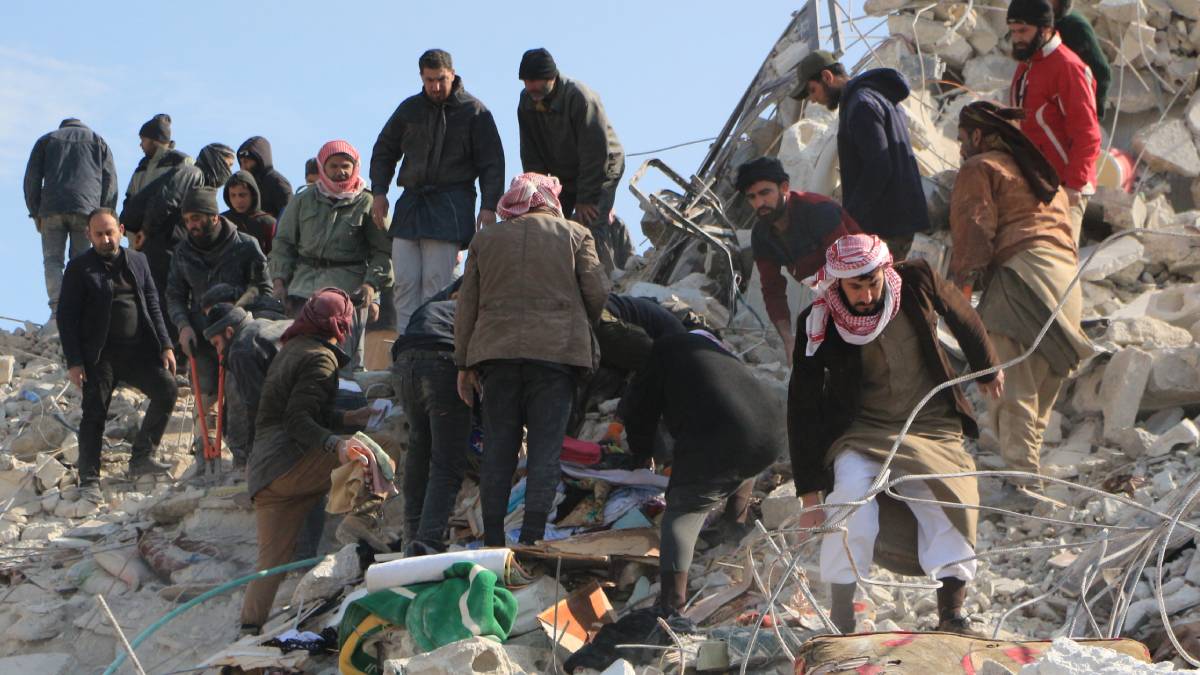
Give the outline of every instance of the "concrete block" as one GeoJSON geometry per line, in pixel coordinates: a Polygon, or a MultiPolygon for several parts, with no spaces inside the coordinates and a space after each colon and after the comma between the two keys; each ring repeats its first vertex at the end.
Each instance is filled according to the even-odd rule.
{"type": "Polygon", "coordinates": [[[523,672],[508,656],[503,646],[491,640],[478,637],[449,644],[433,651],[406,659],[389,660],[384,663],[384,675],[519,675],[523,672]]]}
{"type": "Polygon", "coordinates": [[[1141,410],[1155,410],[1176,406],[1188,406],[1200,403],[1200,346],[1176,349],[1158,350],[1153,353],[1153,363],[1141,404],[1141,410]]]}
{"type": "Polygon", "coordinates": [[[1170,430],[1158,438],[1147,454],[1151,457],[1156,457],[1168,454],[1175,448],[1181,446],[1190,448],[1200,442],[1200,430],[1192,420],[1184,419],[1170,430]]]}
{"type": "Polygon", "coordinates": [[[1154,360],[1150,354],[1139,349],[1130,347],[1122,350],[1113,356],[1105,369],[1100,392],[1103,404],[1104,426],[1104,435],[1106,439],[1115,437],[1117,431],[1134,427],[1141,399],[1146,387],[1154,360]]]}
{"type": "Polygon", "coordinates": [[[1200,284],[1189,284],[1170,287],[1154,293],[1150,296],[1146,312],[1147,316],[1183,328],[1188,328],[1200,319],[1200,284]]]}
{"type": "Polygon", "coordinates": [[[1139,194],[1129,194],[1120,189],[1100,186],[1092,198],[1092,202],[1102,210],[1104,222],[1116,230],[1138,229],[1144,226],[1147,216],[1147,209],[1143,197],[1139,194]]]}
{"type": "Polygon", "coordinates": [[[1147,316],[1148,317],[1116,319],[1111,321],[1107,330],[1103,337],[1103,341],[1111,343],[1119,347],[1134,346],[1147,350],[1165,348],[1188,347],[1194,339],[1188,330],[1170,324],[1162,320],[1147,316]]]}
{"type": "Polygon", "coordinates": [[[314,601],[329,598],[355,582],[361,574],[355,545],[346,545],[335,554],[326,556],[322,561],[308,571],[297,585],[292,596],[292,606],[311,605],[314,601]]]}
{"type": "Polygon", "coordinates": [[[1141,0],[1101,0],[1096,8],[1101,15],[1119,25],[1134,23],[1145,11],[1144,7],[1140,8],[1141,0]]]}
{"type": "Polygon", "coordinates": [[[1155,171],[1166,172],[1194,178],[1200,176],[1200,155],[1197,151],[1191,132],[1183,120],[1175,118],[1152,124],[1136,132],[1133,137],[1133,148],[1136,153],[1141,153],[1146,164],[1155,171]]]}
{"type": "Polygon", "coordinates": [[[1098,249],[1096,245],[1083,247],[1080,251],[1079,258],[1082,265],[1087,260],[1087,266],[1084,271],[1082,277],[1085,281],[1100,281],[1141,260],[1144,252],[1144,246],[1138,241],[1132,238],[1125,238],[1116,241],[1099,250],[1089,262],[1088,258],[1098,249]]]}
{"type": "Polygon", "coordinates": [[[39,653],[0,658],[0,673],[21,673],[43,675],[66,675],[78,672],[72,655],[64,653],[39,653]]]}
{"type": "Polygon", "coordinates": [[[7,384],[11,382],[13,377],[16,363],[14,355],[2,355],[0,358],[0,384],[7,384]]]}

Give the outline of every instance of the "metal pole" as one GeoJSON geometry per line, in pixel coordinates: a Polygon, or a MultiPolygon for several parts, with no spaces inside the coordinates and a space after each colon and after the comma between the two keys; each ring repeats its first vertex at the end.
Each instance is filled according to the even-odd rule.
{"type": "Polygon", "coordinates": [[[832,46],[834,55],[838,57],[842,56],[842,43],[840,35],[840,18],[836,0],[828,0],[828,9],[830,21],[832,46]]]}

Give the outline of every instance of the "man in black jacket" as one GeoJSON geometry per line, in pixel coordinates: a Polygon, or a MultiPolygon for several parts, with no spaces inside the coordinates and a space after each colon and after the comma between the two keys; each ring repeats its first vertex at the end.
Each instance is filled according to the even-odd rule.
{"type": "Polygon", "coordinates": [[[907,116],[899,105],[910,93],[909,85],[898,71],[888,68],[872,69],[851,79],[843,66],[828,52],[817,50],[804,57],[798,67],[799,85],[792,95],[799,99],[811,97],[813,101],[839,113],[838,144],[843,206],[863,231],[884,238],[897,259],[903,259],[915,233],[929,230],[930,224],[921,178],[909,136],[907,116]]]}
{"type": "Polygon", "coordinates": [[[184,353],[196,363],[199,390],[204,396],[206,406],[213,402],[217,393],[218,362],[216,353],[207,342],[197,338],[207,326],[202,309],[202,299],[209,288],[216,283],[228,283],[243,291],[237,305],[244,305],[271,291],[266,272],[266,259],[254,238],[237,230],[228,220],[218,215],[215,188],[201,186],[194,189],[187,195],[181,207],[188,235],[177,247],[172,261],[167,290],[168,313],[179,332],[179,344],[184,353]]]}
{"type": "Polygon", "coordinates": [[[268,140],[261,136],[253,136],[245,141],[238,149],[237,156],[241,169],[254,175],[262,194],[262,209],[278,220],[293,195],[293,189],[290,183],[273,165],[272,149],[268,140]]]}
{"type": "Polygon", "coordinates": [[[70,242],[68,260],[88,250],[87,217],[94,209],[101,207],[115,208],[117,195],[117,178],[111,152],[105,140],[74,117],[62,121],[58,129],[40,137],[31,151],[24,178],[24,192],[28,212],[41,236],[46,288],[53,321],[61,287],[64,262],[64,247],[70,242]]]}
{"type": "Polygon", "coordinates": [[[520,64],[519,79],[524,81],[517,112],[521,143],[520,152],[524,171],[556,176],[562,184],[560,199],[565,216],[586,226],[592,231],[599,257],[606,270],[611,273],[615,265],[611,227],[612,212],[617,186],[625,167],[623,149],[607,117],[599,96],[583,84],[561,75],[551,54],[543,48],[525,51],[520,64]]]}
{"type": "Polygon", "coordinates": [[[670,335],[656,340],[645,367],[637,374],[624,399],[626,429],[629,446],[635,457],[644,461],[650,459],[660,417],[676,441],[664,516],[661,524],[660,591],[658,606],[666,615],[681,610],[688,597],[687,582],[696,539],[711,507],[726,501],[722,524],[732,532],[745,523],[754,477],[779,457],[785,445],[783,412],[777,398],[711,333],[698,329],[689,333],[670,335]]]}
{"type": "MultiPolygon", "coordinates": [[[[171,137],[171,118],[165,114],[157,114],[143,125],[139,132],[140,146],[144,154],[130,180],[120,215],[120,221],[130,236],[132,247],[146,255],[159,297],[159,305],[166,311],[167,278],[175,248],[185,233],[179,208],[185,196],[191,189],[204,183],[203,174],[189,155],[175,149],[171,137]]],[[[176,337],[176,327],[167,316],[167,327],[172,337],[176,337]]]]}
{"type": "Polygon", "coordinates": [[[232,174],[232,169],[236,159],[234,150],[225,144],[219,143],[212,143],[203,147],[198,154],[194,165],[201,170],[203,178],[203,184],[209,187],[218,188],[223,186],[232,174]]]}
{"type": "Polygon", "coordinates": [[[373,221],[382,228],[388,213],[387,193],[397,162],[403,160],[396,182],[403,190],[395,208],[389,232],[393,240],[394,298],[397,330],[403,333],[415,309],[450,283],[459,251],[467,247],[477,228],[496,222],[495,207],[504,189],[504,161],[502,144],[491,112],[464,88],[461,77],[456,75],[450,54],[437,48],[424,52],[418,61],[423,91],[402,101],[385,124],[373,148],[370,164],[373,221]],[[477,218],[475,214],[475,183],[478,179],[481,197],[477,218]]]}
{"type": "Polygon", "coordinates": [[[146,258],[138,252],[123,249],[119,244],[124,232],[113,209],[97,208],[89,217],[88,234],[94,248],[69,262],[64,275],[58,318],[62,346],[71,381],[83,391],[82,416],[78,434],[81,495],[97,504],[103,500],[99,489],[101,441],[111,397],[118,383],[130,385],[145,393],[151,400],[133,445],[129,469],[130,476],[165,472],[168,467],[155,461],[152,456],[165,431],[177,395],[174,354],[158,302],[158,297],[146,258]]]}

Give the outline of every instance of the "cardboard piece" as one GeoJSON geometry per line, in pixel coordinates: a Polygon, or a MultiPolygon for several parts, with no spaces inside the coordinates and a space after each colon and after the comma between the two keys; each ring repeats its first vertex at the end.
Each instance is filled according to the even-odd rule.
{"type": "Polygon", "coordinates": [[[556,605],[552,605],[538,615],[538,622],[542,629],[551,640],[555,640],[572,654],[593,639],[603,625],[613,623],[616,619],[615,612],[606,595],[598,582],[594,580],[588,584],[577,589],[556,605]]]}

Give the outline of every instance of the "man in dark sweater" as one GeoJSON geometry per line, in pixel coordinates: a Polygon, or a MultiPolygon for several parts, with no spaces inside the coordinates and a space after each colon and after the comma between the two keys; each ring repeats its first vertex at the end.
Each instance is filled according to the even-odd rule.
{"type": "Polygon", "coordinates": [[[793,278],[801,282],[816,272],[824,264],[824,250],[843,235],[859,233],[859,227],[844,209],[833,200],[815,193],[790,191],[789,177],[779,160],[773,157],[762,157],[739,166],[735,186],[756,213],[757,219],[752,231],[751,246],[760,279],[763,299],[768,316],[780,336],[790,366],[794,344],[794,337],[787,295],[787,283],[780,269],[785,267],[793,278]]]}
{"type": "Polygon", "coordinates": [[[119,383],[136,387],[151,399],[135,441],[129,466],[130,476],[167,472],[168,467],[155,461],[152,456],[163,436],[176,399],[175,359],[146,257],[119,246],[124,231],[112,209],[100,208],[93,211],[88,220],[88,235],[94,248],[73,259],[65,269],[58,318],[61,342],[71,381],[83,391],[82,415],[78,435],[81,496],[100,504],[100,451],[107,413],[113,391],[119,383]]]}
{"type": "Polygon", "coordinates": [[[1055,26],[1064,44],[1080,58],[1090,69],[1096,84],[1095,98],[1097,119],[1104,118],[1107,95],[1111,80],[1111,68],[1092,26],[1080,13],[1071,10],[1072,0],[1050,0],[1055,15],[1055,26]]]}
{"type": "Polygon", "coordinates": [[[862,230],[885,239],[898,259],[905,257],[914,233],[929,230],[930,223],[920,174],[908,132],[908,120],[900,104],[910,93],[909,85],[898,71],[888,68],[869,70],[851,78],[844,67],[828,52],[818,50],[806,55],[798,66],[799,86],[792,95],[800,100],[808,97],[831,110],[838,110],[839,122],[837,137],[843,206],[862,230]]]}
{"type": "Polygon", "coordinates": [[[250,172],[255,178],[261,191],[262,209],[278,220],[294,193],[290,183],[273,165],[272,149],[269,141],[261,136],[253,136],[245,141],[238,149],[237,156],[241,170],[250,172]]]}
{"type": "Polygon", "coordinates": [[[628,403],[625,421],[630,450],[642,461],[650,458],[660,418],[676,440],[666,508],[661,527],[660,584],[659,608],[667,615],[682,608],[687,598],[687,579],[696,540],[710,508],[725,500],[724,525],[744,524],[754,477],[777,459],[785,445],[783,411],[769,389],[710,333],[700,330],[661,338],[655,342],[646,366],[638,373],[624,399],[628,403]]]}

